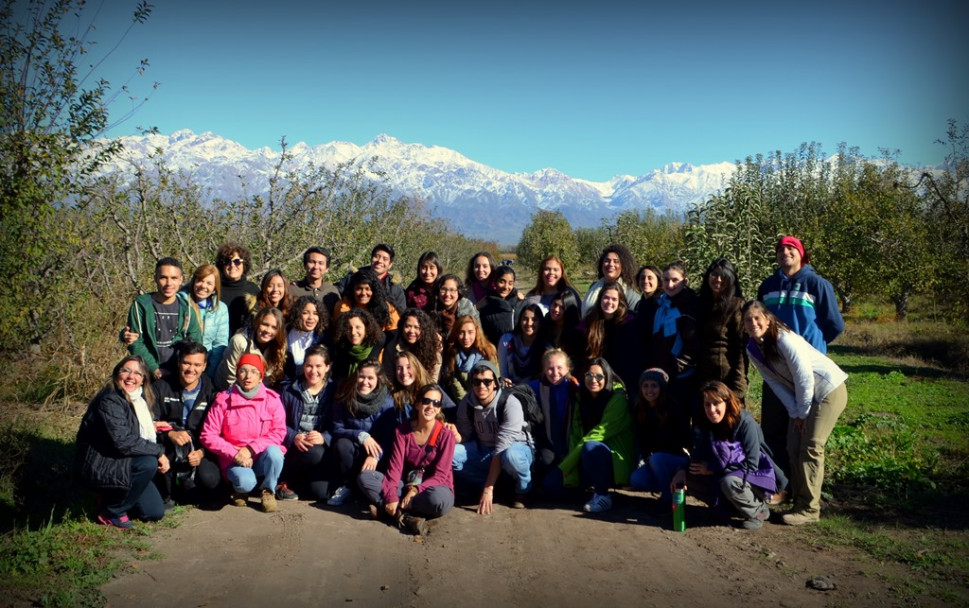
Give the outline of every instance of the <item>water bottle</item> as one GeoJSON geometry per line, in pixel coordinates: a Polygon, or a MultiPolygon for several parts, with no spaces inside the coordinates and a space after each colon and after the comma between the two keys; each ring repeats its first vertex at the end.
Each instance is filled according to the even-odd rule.
{"type": "Polygon", "coordinates": [[[673,531],[684,532],[686,527],[685,518],[685,489],[681,486],[672,494],[673,529],[673,531]]]}

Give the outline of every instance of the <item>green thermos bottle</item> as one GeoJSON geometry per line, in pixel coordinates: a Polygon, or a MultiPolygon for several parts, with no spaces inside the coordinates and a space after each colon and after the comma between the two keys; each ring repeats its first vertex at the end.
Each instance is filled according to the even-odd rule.
{"type": "Polygon", "coordinates": [[[673,531],[684,532],[686,528],[685,515],[685,489],[682,486],[673,493],[672,498],[673,524],[673,531]]]}

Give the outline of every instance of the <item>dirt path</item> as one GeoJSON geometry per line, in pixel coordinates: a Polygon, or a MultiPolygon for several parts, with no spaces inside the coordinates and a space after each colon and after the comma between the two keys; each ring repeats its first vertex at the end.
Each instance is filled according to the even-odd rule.
{"type": "MultiPolygon", "coordinates": [[[[794,607],[911,605],[891,596],[883,580],[901,574],[886,570],[850,550],[822,551],[792,543],[790,529],[773,523],[754,533],[721,526],[692,525],[684,534],[671,532],[668,519],[645,516],[646,497],[627,493],[616,500],[616,508],[601,518],[582,514],[571,504],[517,511],[499,505],[490,517],[477,516],[471,507],[460,507],[434,524],[426,541],[402,534],[384,523],[370,520],[360,504],[334,509],[305,502],[282,502],[278,513],[266,515],[253,508],[225,507],[217,511],[191,510],[176,529],[158,529],[152,540],[164,559],[139,561],[132,572],[115,579],[103,588],[111,606],[200,606],[209,607],[334,605],[447,607],[489,604],[495,606],[697,606],[794,607]],[[836,582],[837,590],[823,592],[805,588],[805,581],[820,574],[836,582]]],[[[943,605],[928,598],[919,598],[921,605],[943,605]]]]}

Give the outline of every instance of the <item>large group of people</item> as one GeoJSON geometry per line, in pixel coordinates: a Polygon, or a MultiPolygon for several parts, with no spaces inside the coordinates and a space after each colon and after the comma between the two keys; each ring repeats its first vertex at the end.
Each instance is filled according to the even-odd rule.
{"type": "Polygon", "coordinates": [[[392,277],[395,248],[382,242],[372,249],[370,263],[333,284],[327,281],[331,253],[314,245],[302,256],[306,275],[296,281],[273,269],[256,285],[247,278],[252,258],[244,246],[228,242],[185,283],[182,265],[170,256],[157,261],[154,292],[135,297],[120,337],[130,351],[86,411],[78,435],[78,476],[98,497],[98,521],[127,529],[134,518],[157,521],[175,503],[220,502],[245,507],[254,496],[263,512],[276,511],[278,500],[311,499],[334,508],[352,499],[369,504],[372,513],[418,535],[455,505],[456,493],[477,501],[479,514],[492,513],[497,495],[524,509],[537,493],[549,501],[581,498],[584,512],[597,513],[611,509],[616,487],[659,494],[652,509],[668,509],[671,493],[683,488],[744,529],[761,528],[773,505],[792,504],[780,520],[791,526],[819,520],[825,443],[847,402],[846,375],[825,353],[844,326],[831,285],[813,271],[801,241],[786,235],[776,243],[777,272],[763,281],[756,298],[745,302],[734,265],[724,258],[711,261],[695,291],[683,262],[638,266],[625,245],[609,244],[597,260],[597,279],[582,297],[572,284],[561,259],[551,254],[538,265],[536,284],[525,293],[516,287],[516,271],[483,251],[472,256],[462,277],[446,271],[434,251],[421,254],[413,280],[404,289],[392,277]],[[744,408],[751,363],[764,379],[761,424],[744,408]]]}

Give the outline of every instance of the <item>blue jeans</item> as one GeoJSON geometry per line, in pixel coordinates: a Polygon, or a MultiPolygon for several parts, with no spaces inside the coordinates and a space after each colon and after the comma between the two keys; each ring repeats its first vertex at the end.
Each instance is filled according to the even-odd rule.
{"type": "Polygon", "coordinates": [[[271,445],[262,453],[255,458],[252,467],[230,466],[226,472],[226,477],[233,488],[237,492],[251,492],[256,486],[258,477],[263,477],[263,481],[260,487],[271,491],[275,490],[284,462],[284,456],[279,446],[271,445]]]}
{"type": "MultiPolygon", "coordinates": [[[[493,455],[493,448],[481,447],[477,441],[470,441],[456,445],[452,462],[452,467],[455,475],[469,483],[483,485],[487,478],[493,455]]],[[[515,485],[515,493],[520,495],[528,492],[531,487],[531,467],[534,457],[531,447],[521,442],[514,442],[505,450],[498,455],[501,463],[502,470],[512,477],[515,485]]]]}
{"type": "Polygon", "coordinates": [[[689,463],[689,457],[660,452],[656,452],[650,455],[646,463],[631,473],[630,480],[630,487],[637,490],[643,490],[661,493],[661,500],[668,502],[672,499],[670,491],[670,484],[674,475],[679,469],[687,467],[689,463]]]}

